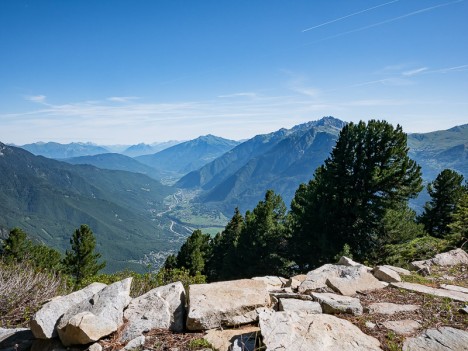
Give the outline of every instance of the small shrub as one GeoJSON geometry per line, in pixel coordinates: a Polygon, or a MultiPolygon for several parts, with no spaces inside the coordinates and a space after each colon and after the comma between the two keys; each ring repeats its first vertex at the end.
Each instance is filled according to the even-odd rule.
{"type": "Polygon", "coordinates": [[[402,267],[407,266],[411,261],[423,260],[434,257],[438,253],[446,251],[452,247],[449,241],[429,236],[425,236],[423,237],[417,238],[405,243],[388,245],[384,246],[384,251],[386,258],[384,263],[402,267]]]}
{"type": "Polygon", "coordinates": [[[39,270],[28,263],[21,264],[13,262],[7,263],[0,260],[0,327],[13,327],[26,326],[31,317],[41,306],[46,301],[58,295],[65,294],[69,292],[68,286],[61,275],[39,270]]]}
{"type": "Polygon", "coordinates": [[[194,339],[190,341],[188,346],[190,350],[196,350],[200,348],[206,348],[213,349],[211,344],[206,340],[202,338],[197,338],[199,339],[194,339]]]}

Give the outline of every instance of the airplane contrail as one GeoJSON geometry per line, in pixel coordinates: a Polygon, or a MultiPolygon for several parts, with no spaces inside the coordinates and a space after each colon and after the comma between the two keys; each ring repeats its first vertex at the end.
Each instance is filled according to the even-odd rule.
{"type": "Polygon", "coordinates": [[[361,31],[389,23],[405,18],[418,14],[430,11],[439,8],[458,3],[465,1],[466,0],[454,0],[456,1],[447,2],[442,4],[429,7],[411,12],[400,16],[383,21],[362,27],[352,30],[340,33],[318,40],[318,42],[334,38],[353,33],[361,31]]]}
{"type": "Polygon", "coordinates": [[[354,13],[338,18],[312,27],[302,30],[302,32],[306,32],[323,26],[342,20],[359,14],[384,6],[400,1],[398,0],[394,0],[383,4],[368,8],[354,13]]]}

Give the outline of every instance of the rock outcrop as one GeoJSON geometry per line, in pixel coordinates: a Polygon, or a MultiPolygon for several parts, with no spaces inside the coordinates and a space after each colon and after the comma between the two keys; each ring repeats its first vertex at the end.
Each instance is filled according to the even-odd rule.
{"type": "Polygon", "coordinates": [[[209,284],[194,284],[189,287],[189,293],[190,299],[187,320],[187,329],[192,330],[204,330],[211,329],[223,326],[230,326],[246,324],[256,321],[258,317],[256,309],[260,307],[269,306],[271,302],[270,296],[267,289],[267,285],[262,280],[243,279],[233,281],[221,282],[209,284]]]}
{"type": "Polygon", "coordinates": [[[330,288],[335,291],[343,295],[351,296],[359,292],[369,291],[378,289],[382,289],[384,285],[370,273],[366,267],[362,265],[352,266],[327,264],[308,273],[306,278],[297,290],[301,293],[310,293],[319,290],[325,291],[330,288]]]}
{"type": "Polygon", "coordinates": [[[185,290],[181,282],[177,282],[156,288],[131,301],[124,313],[124,317],[128,321],[122,337],[123,340],[130,340],[136,338],[144,332],[156,328],[162,328],[169,329],[176,332],[181,332],[184,330],[185,318],[185,290]]]}
{"type": "Polygon", "coordinates": [[[272,310],[261,312],[259,316],[259,323],[264,343],[268,350],[309,351],[315,350],[328,351],[355,351],[359,350],[364,351],[371,351],[381,350],[380,346],[380,342],[376,339],[363,333],[360,329],[348,321],[330,315],[318,314],[305,314],[294,312],[276,312],[272,310]]]}
{"type": "Polygon", "coordinates": [[[437,329],[428,329],[420,336],[407,339],[403,344],[403,351],[461,351],[468,350],[468,331],[465,331],[448,327],[442,327],[437,329]]]}
{"type": "Polygon", "coordinates": [[[419,272],[423,275],[427,275],[430,274],[432,266],[453,266],[461,264],[468,265],[468,254],[463,250],[458,248],[447,252],[438,254],[433,258],[427,260],[417,261],[411,262],[410,267],[411,269],[419,272]]]}
{"type": "Polygon", "coordinates": [[[320,304],[324,313],[330,314],[334,314],[345,313],[355,315],[362,315],[363,309],[359,299],[347,296],[343,296],[331,293],[312,293],[313,299],[320,303],[320,304]]]}
{"type": "Polygon", "coordinates": [[[46,303],[33,317],[30,323],[31,330],[35,337],[39,339],[49,339],[57,336],[56,326],[60,318],[72,307],[89,299],[108,285],[100,283],[93,283],[85,288],[65,296],[59,296],[46,303]]]}
{"type": "Polygon", "coordinates": [[[80,344],[87,344],[97,340],[117,330],[118,327],[123,324],[123,312],[130,302],[131,298],[129,296],[132,278],[128,278],[112,284],[106,287],[89,299],[74,306],[67,311],[60,320],[57,326],[58,335],[65,346],[80,344]]]}
{"type": "MultiPolygon", "coordinates": [[[[407,337],[402,349],[411,351],[444,350],[468,350],[468,332],[448,327],[423,331],[420,336],[412,337],[428,321],[423,318],[425,311],[416,311],[423,306],[391,303],[397,298],[401,302],[405,295],[412,296],[414,301],[421,301],[417,295],[430,295],[452,299],[457,307],[451,311],[459,324],[463,313],[468,313],[468,288],[456,285],[456,281],[436,287],[399,281],[410,272],[398,267],[379,266],[372,269],[344,257],[338,264],[328,264],[311,271],[306,275],[292,277],[288,280],[274,276],[258,277],[233,281],[189,285],[190,300],[186,311],[184,286],[178,282],[159,287],[133,299],[129,297],[131,278],[110,285],[94,284],[72,294],[50,300],[36,313],[31,323],[32,330],[0,330],[0,349],[11,351],[36,351],[52,350],[59,351],[102,350],[102,338],[118,330],[112,338],[120,343],[121,349],[129,351],[143,346],[153,335],[145,333],[153,329],[167,329],[161,333],[182,332],[186,329],[206,332],[205,339],[221,351],[254,351],[258,340],[262,340],[268,350],[341,350],[382,350],[378,340],[364,333],[348,320],[355,321],[355,317],[367,313],[362,330],[400,334],[399,341],[407,337]],[[383,292],[368,293],[386,286],[383,292]],[[63,345],[58,339],[50,339],[58,333],[63,345]],[[409,294],[396,289],[410,291],[409,294]]],[[[445,255],[439,255],[423,264],[427,267],[463,261],[464,255],[456,251],[445,255]]]]}
{"type": "Polygon", "coordinates": [[[377,266],[373,271],[374,276],[378,279],[382,281],[390,283],[393,282],[401,282],[401,278],[399,274],[394,270],[390,268],[383,266],[377,266]]]}
{"type": "Polygon", "coordinates": [[[448,298],[455,301],[468,302],[468,294],[463,293],[463,292],[444,289],[433,288],[428,286],[423,285],[414,283],[408,283],[402,282],[400,283],[391,283],[392,286],[406,290],[435,296],[448,298]]]}

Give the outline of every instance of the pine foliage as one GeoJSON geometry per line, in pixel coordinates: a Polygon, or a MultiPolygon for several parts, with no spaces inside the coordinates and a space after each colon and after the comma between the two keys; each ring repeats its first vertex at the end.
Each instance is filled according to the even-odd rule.
{"type": "Polygon", "coordinates": [[[80,228],[75,230],[70,240],[71,250],[66,250],[65,257],[63,260],[64,272],[73,277],[76,285],[80,285],[84,279],[95,275],[105,267],[106,263],[97,261],[101,258],[101,253],[95,253],[96,240],[92,231],[89,226],[82,224],[80,228]]]}

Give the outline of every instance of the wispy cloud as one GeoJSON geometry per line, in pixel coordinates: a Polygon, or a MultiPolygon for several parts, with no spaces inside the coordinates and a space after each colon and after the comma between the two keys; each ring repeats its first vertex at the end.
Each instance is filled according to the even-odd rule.
{"type": "Polygon", "coordinates": [[[468,69],[468,64],[463,65],[457,66],[445,68],[433,70],[428,72],[429,73],[443,73],[458,72],[467,71],[468,69]]]}
{"type": "Polygon", "coordinates": [[[45,103],[46,99],[46,96],[44,95],[34,95],[32,96],[26,96],[25,99],[26,100],[38,103],[45,103]]]}
{"type": "Polygon", "coordinates": [[[258,94],[254,92],[238,92],[240,93],[236,93],[220,95],[219,94],[218,98],[236,98],[241,97],[254,98],[258,97],[258,94]]]}
{"type": "Polygon", "coordinates": [[[362,31],[393,22],[406,18],[423,13],[447,6],[451,5],[465,1],[466,0],[456,0],[437,5],[410,12],[406,14],[382,21],[355,29],[343,32],[330,36],[321,39],[316,42],[321,42],[327,40],[332,39],[346,35],[362,31]]]}
{"type": "Polygon", "coordinates": [[[133,96],[114,96],[116,97],[111,97],[107,98],[108,101],[117,102],[122,102],[120,103],[128,102],[130,101],[139,99],[139,97],[133,96]]]}
{"type": "Polygon", "coordinates": [[[394,0],[389,2],[375,6],[356,12],[350,14],[345,16],[328,21],[312,27],[302,30],[302,32],[306,32],[314,29],[334,23],[345,19],[351,17],[370,11],[378,8],[400,1],[398,0],[394,0]]]}
{"type": "Polygon", "coordinates": [[[282,72],[291,77],[287,83],[287,88],[292,91],[311,98],[318,98],[321,92],[321,90],[316,87],[312,86],[309,82],[307,76],[290,71],[286,70],[282,72]]]}
{"type": "Polygon", "coordinates": [[[422,67],[420,68],[411,70],[403,72],[402,73],[403,76],[407,76],[408,77],[412,76],[417,75],[428,70],[428,68],[426,67],[422,67]]]}

